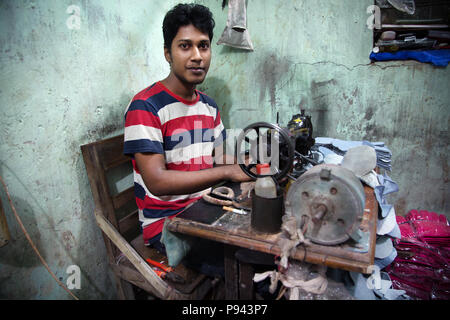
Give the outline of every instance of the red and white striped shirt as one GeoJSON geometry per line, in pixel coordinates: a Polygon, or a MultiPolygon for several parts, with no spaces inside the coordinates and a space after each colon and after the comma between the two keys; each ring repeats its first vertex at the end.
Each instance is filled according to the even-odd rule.
{"type": "Polygon", "coordinates": [[[136,202],[139,210],[139,218],[143,231],[144,240],[147,245],[158,239],[163,227],[164,218],[173,216],[181,212],[186,206],[199,199],[203,191],[192,194],[169,196],[154,196],[146,187],[135,162],[134,153],[140,152],[159,153],[165,156],[167,170],[196,171],[214,167],[212,153],[214,148],[222,143],[225,138],[225,130],[221,120],[218,108],[214,100],[198,90],[196,99],[192,101],[185,100],[168,90],[161,82],[157,82],[138,93],[131,101],[125,112],[124,154],[132,156],[136,202]]]}

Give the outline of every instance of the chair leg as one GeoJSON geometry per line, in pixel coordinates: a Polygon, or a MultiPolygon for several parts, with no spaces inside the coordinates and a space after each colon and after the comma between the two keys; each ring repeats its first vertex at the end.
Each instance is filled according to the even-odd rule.
{"type": "Polygon", "coordinates": [[[239,299],[242,300],[252,300],[254,299],[253,292],[254,294],[253,279],[254,271],[252,266],[249,264],[241,262],[239,262],[239,299]]]}
{"type": "Polygon", "coordinates": [[[117,291],[119,299],[122,300],[135,300],[135,295],[134,293],[132,284],[116,276],[117,287],[117,291]]]}

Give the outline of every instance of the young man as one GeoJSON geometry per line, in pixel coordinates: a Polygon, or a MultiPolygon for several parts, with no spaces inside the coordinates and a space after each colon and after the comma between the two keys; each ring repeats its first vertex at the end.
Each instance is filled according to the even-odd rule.
{"type": "Polygon", "coordinates": [[[211,59],[211,43],[213,36],[214,21],[210,10],[202,5],[186,4],[179,4],[167,13],[163,23],[164,45],[164,55],[170,66],[170,73],[166,78],[153,84],[136,95],[126,110],[125,119],[125,136],[124,153],[131,156],[134,172],[135,192],[145,244],[161,249],[160,239],[165,217],[172,217],[184,210],[186,206],[199,199],[204,190],[224,180],[238,182],[251,180],[236,164],[213,167],[213,150],[220,151],[225,133],[218,108],[213,99],[195,89],[197,84],[203,83],[209,68],[211,59]]]}

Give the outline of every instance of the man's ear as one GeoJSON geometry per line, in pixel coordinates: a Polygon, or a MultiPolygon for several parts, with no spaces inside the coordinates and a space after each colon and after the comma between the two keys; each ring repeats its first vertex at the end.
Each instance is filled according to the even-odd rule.
{"type": "Polygon", "coordinates": [[[167,62],[171,65],[172,63],[172,59],[171,54],[168,48],[165,47],[164,50],[164,55],[167,62]]]}

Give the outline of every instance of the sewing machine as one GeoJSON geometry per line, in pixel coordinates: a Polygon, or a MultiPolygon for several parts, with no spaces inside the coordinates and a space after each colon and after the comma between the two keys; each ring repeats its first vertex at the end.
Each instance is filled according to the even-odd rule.
{"type": "MultiPolygon", "coordinates": [[[[269,163],[271,167],[272,177],[284,191],[284,212],[271,212],[272,215],[291,216],[296,218],[298,227],[302,230],[305,236],[315,243],[326,245],[335,245],[343,243],[350,239],[367,248],[368,235],[363,233],[360,229],[364,211],[365,197],[363,185],[352,171],[341,166],[321,163],[322,156],[314,146],[313,129],[310,116],[306,116],[303,110],[301,114],[294,115],[288,124],[287,128],[283,128],[277,125],[264,122],[259,122],[252,124],[245,128],[238,138],[236,146],[236,153],[242,170],[253,179],[260,177],[251,170],[258,163],[269,163]],[[250,156],[251,160],[247,165],[244,161],[244,156],[250,156]]],[[[267,214],[260,214],[262,218],[267,214]]],[[[268,219],[267,224],[272,220],[268,219]]]]}

